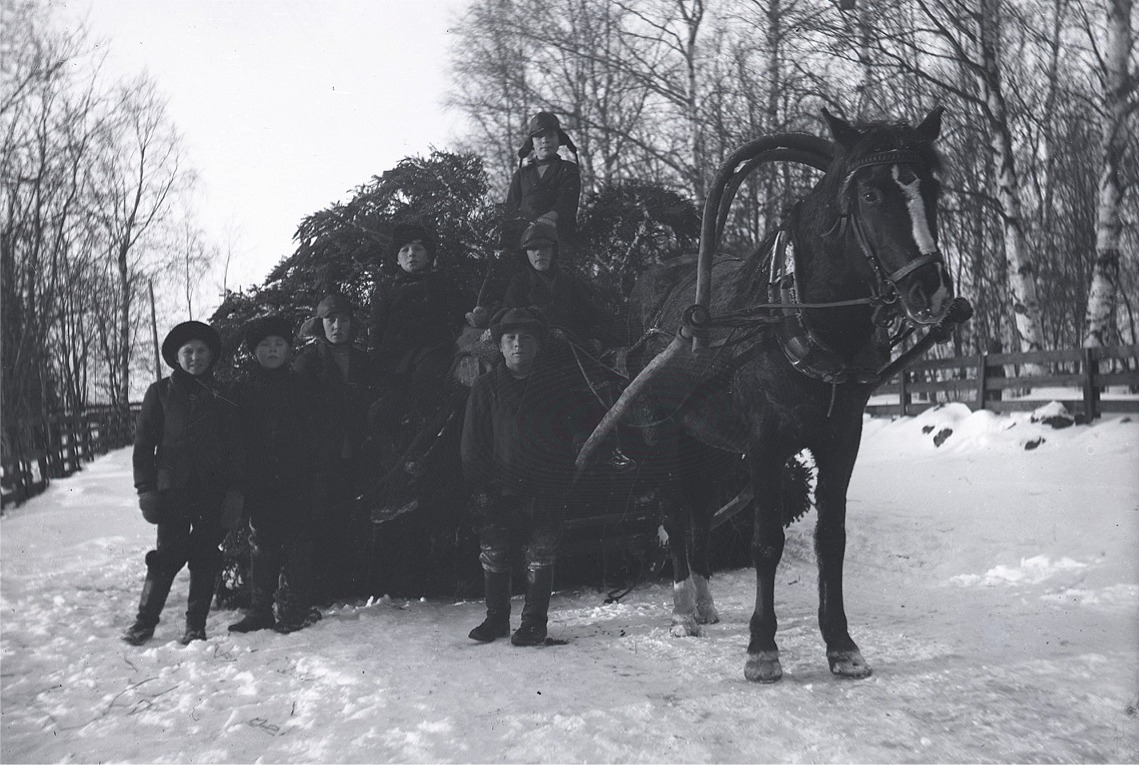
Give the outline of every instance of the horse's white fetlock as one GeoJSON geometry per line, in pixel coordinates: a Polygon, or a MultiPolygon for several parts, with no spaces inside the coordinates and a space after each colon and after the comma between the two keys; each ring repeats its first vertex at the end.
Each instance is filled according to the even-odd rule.
{"type": "Polygon", "coordinates": [[[670,633],[676,637],[699,636],[700,630],[697,619],[696,590],[691,577],[679,582],[674,582],[673,587],[674,606],[670,633]]]}
{"type": "Polygon", "coordinates": [[[708,578],[696,574],[692,576],[695,586],[696,614],[696,621],[701,624],[714,624],[719,622],[720,618],[713,599],[708,578]]]}

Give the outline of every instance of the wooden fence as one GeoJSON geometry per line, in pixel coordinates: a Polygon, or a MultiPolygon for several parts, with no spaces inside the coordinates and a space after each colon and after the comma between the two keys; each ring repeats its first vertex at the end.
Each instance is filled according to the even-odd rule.
{"type": "Polygon", "coordinates": [[[83,464],[108,451],[133,443],[135,421],[141,405],[133,404],[126,410],[105,405],[93,405],[80,412],[64,412],[53,415],[46,421],[4,423],[2,463],[2,507],[19,504],[44,491],[52,479],[66,477],[80,470],[83,464]]]}
{"type": "Polygon", "coordinates": [[[1036,409],[1051,400],[1061,403],[1082,422],[1089,422],[1105,413],[1139,413],[1139,398],[1118,400],[1102,397],[1102,391],[1111,385],[1139,393],[1139,344],[1111,348],[1073,349],[1024,353],[1003,353],[918,361],[879,390],[866,410],[873,415],[913,415],[945,402],[962,402],[973,410],[984,409],[996,412],[1025,411],[1036,409]],[[1019,398],[1021,392],[1051,388],[1062,389],[1047,398],[1019,398]]]}

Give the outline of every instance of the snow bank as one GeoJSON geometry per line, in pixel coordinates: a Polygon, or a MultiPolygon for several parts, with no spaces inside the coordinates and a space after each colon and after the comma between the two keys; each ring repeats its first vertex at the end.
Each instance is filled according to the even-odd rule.
{"type": "Polygon", "coordinates": [[[810,519],[792,527],[776,589],[785,679],[774,687],[748,684],[742,673],[754,588],[751,571],[729,572],[713,580],[722,619],[700,638],[676,639],[668,635],[669,583],[646,582],[615,604],[589,589],[555,593],[550,632],[566,644],[536,649],[472,644],[465,633],[481,619],[481,603],[389,600],[328,609],[317,626],[292,634],[228,635],[233,612],[211,612],[208,641],[183,647],[175,643],[185,605],[186,573],[177,581],[155,641],[136,649],[117,640],[133,614],[153,529],[137,516],[130,484],[129,452],[111,453],[0,520],[1,761],[289,762],[312,761],[502,762],[1135,761],[1139,758],[1139,457],[1139,424],[1119,417],[1057,430],[1027,415],[999,416],[950,405],[908,419],[868,421],[849,502],[846,603],[852,629],[876,675],[862,682],[830,677],[817,627],[810,519]]]}

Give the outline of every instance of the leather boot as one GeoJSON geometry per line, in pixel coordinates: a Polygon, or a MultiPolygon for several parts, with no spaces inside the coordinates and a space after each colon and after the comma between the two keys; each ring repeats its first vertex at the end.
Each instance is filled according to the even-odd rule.
{"type": "Polygon", "coordinates": [[[520,628],[511,636],[511,643],[518,646],[531,646],[544,644],[547,636],[548,609],[552,591],[553,569],[550,565],[527,570],[526,600],[522,613],[520,628]]]}
{"type": "Polygon", "coordinates": [[[184,646],[196,640],[206,640],[206,622],[215,592],[216,578],[219,567],[216,563],[208,565],[200,565],[190,567],[190,579],[186,618],[186,629],[180,641],[184,646]]]}
{"type": "Polygon", "coordinates": [[[277,549],[273,548],[263,547],[257,542],[256,535],[251,558],[251,603],[248,612],[242,619],[228,626],[229,632],[246,633],[267,629],[274,627],[273,602],[279,581],[281,557],[277,549]]]}
{"type": "Polygon", "coordinates": [[[161,565],[161,560],[157,551],[152,550],[146,554],[147,574],[140,599],[139,610],[134,624],[123,633],[122,638],[125,642],[140,646],[152,638],[172,585],[174,575],[166,572],[161,565]]]}
{"type": "Polygon", "coordinates": [[[500,637],[507,637],[510,633],[510,599],[511,579],[509,573],[497,573],[484,570],[484,588],[487,613],[485,620],[469,632],[470,639],[482,642],[490,642],[500,637]]]}

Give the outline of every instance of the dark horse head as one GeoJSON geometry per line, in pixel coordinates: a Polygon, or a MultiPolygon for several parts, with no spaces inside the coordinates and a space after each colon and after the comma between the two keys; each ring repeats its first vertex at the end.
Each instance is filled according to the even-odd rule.
{"type": "Polygon", "coordinates": [[[937,203],[941,187],[935,175],[941,164],[933,143],[939,135],[942,111],[938,106],[916,128],[906,124],[876,123],[853,125],[822,110],[834,140],[834,158],[825,178],[806,202],[806,212],[819,236],[821,248],[832,252],[858,250],[865,256],[849,264],[858,281],[883,301],[888,313],[903,314],[915,323],[930,326],[943,318],[953,299],[953,286],[938,246],[937,203]]]}

